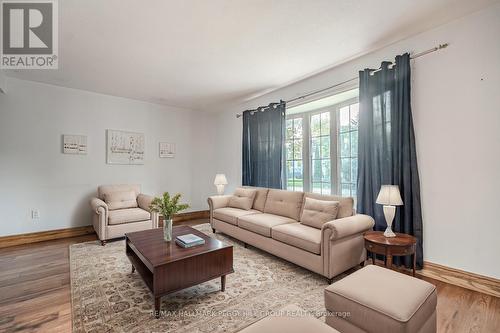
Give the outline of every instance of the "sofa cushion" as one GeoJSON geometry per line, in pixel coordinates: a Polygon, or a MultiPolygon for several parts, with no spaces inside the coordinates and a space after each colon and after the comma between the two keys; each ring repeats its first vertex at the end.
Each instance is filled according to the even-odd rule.
{"type": "Polygon", "coordinates": [[[352,315],[345,319],[363,330],[369,331],[373,326],[384,332],[418,332],[435,311],[437,302],[435,286],[425,281],[381,267],[373,265],[369,265],[336,282],[325,289],[325,308],[330,311],[347,311],[352,315]]]}
{"type": "Polygon", "coordinates": [[[303,196],[303,192],[298,192],[283,190],[270,189],[268,193],[266,202],[264,212],[291,218],[297,221],[299,221],[302,204],[303,196]]]}
{"type": "Polygon", "coordinates": [[[246,210],[235,208],[229,207],[225,207],[223,208],[219,208],[214,210],[213,213],[213,217],[221,221],[235,225],[239,224],[237,222],[238,217],[239,217],[251,214],[261,214],[261,212],[252,209],[250,210],[246,210]]]}
{"type": "Polygon", "coordinates": [[[334,220],[337,217],[339,205],[339,201],[331,201],[317,200],[312,198],[306,197],[301,217],[300,222],[305,225],[316,228],[321,229],[324,223],[334,220]]]}
{"type": "Polygon", "coordinates": [[[250,210],[252,208],[257,191],[255,189],[243,188],[237,188],[234,193],[229,200],[228,206],[230,207],[242,209],[246,210],[250,210]]]}
{"type": "Polygon", "coordinates": [[[242,228],[262,235],[267,237],[271,237],[271,228],[272,228],[278,225],[290,223],[299,223],[292,219],[282,216],[264,213],[256,214],[246,215],[238,218],[238,226],[242,228]]]}
{"type": "Polygon", "coordinates": [[[254,200],[253,209],[258,210],[262,212],[264,212],[265,205],[269,189],[267,188],[244,186],[243,188],[255,189],[256,191],[256,195],[254,200]]]}
{"type": "Polygon", "coordinates": [[[287,244],[307,251],[316,254],[320,254],[321,240],[321,230],[299,223],[291,223],[276,226],[272,228],[272,238],[279,241],[287,244]]]}
{"type": "Polygon", "coordinates": [[[334,201],[339,201],[339,207],[338,211],[337,218],[342,218],[352,216],[354,212],[354,199],[351,197],[344,197],[332,195],[327,195],[315,193],[310,193],[308,192],[304,194],[304,198],[308,198],[307,197],[319,200],[334,201]]]}
{"type": "Polygon", "coordinates": [[[127,191],[123,191],[109,192],[104,194],[104,200],[108,206],[108,210],[113,210],[131,208],[138,208],[137,202],[136,195],[134,191],[129,190],[127,191]]]}
{"type": "Polygon", "coordinates": [[[124,209],[109,211],[108,216],[108,225],[114,225],[126,223],[136,222],[149,220],[151,216],[149,212],[140,208],[130,208],[128,209],[124,209]]]}

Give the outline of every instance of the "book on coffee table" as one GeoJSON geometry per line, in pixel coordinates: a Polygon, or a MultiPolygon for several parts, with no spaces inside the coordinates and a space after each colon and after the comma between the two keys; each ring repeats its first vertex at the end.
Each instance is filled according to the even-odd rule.
{"type": "Polygon", "coordinates": [[[187,234],[185,235],[181,235],[177,236],[175,240],[178,245],[185,248],[191,247],[204,244],[205,240],[204,239],[193,234],[187,234]]]}

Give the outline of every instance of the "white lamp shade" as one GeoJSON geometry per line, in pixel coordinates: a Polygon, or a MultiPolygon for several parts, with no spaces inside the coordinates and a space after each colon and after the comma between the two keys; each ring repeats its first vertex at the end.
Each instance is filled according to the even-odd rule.
{"type": "Polygon", "coordinates": [[[398,186],[396,185],[382,185],[376,201],[377,204],[396,206],[403,205],[403,203],[398,186]]]}
{"type": "Polygon", "coordinates": [[[227,185],[228,183],[225,175],[223,174],[216,174],[214,182],[214,185],[227,185]]]}

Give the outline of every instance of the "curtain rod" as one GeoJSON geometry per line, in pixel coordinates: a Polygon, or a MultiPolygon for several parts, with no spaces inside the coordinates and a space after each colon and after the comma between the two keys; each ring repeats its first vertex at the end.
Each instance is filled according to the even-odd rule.
{"type": "MultiPolygon", "coordinates": [[[[284,102],[288,103],[292,102],[309,97],[342,85],[359,79],[359,77],[352,78],[319,90],[313,91],[286,101],[284,102]]],[[[435,47],[421,52],[411,56],[410,55],[410,59],[414,59],[445,48],[449,46],[449,43],[440,44],[435,47]]],[[[370,73],[372,74],[381,70],[381,68],[379,68],[370,73]]],[[[236,114],[236,117],[239,118],[243,115],[241,114],[236,114]]]]}

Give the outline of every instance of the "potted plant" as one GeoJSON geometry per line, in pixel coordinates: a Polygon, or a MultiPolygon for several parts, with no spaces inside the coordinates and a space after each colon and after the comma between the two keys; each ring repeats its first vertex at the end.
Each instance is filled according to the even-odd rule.
{"type": "Polygon", "coordinates": [[[158,213],[162,215],[164,219],[164,237],[165,241],[172,241],[172,219],[175,214],[190,207],[186,204],[178,204],[181,197],[179,193],[171,197],[169,193],[165,192],[162,197],[155,197],[152,201],[150,207],[151,211],[158,213]]]}

